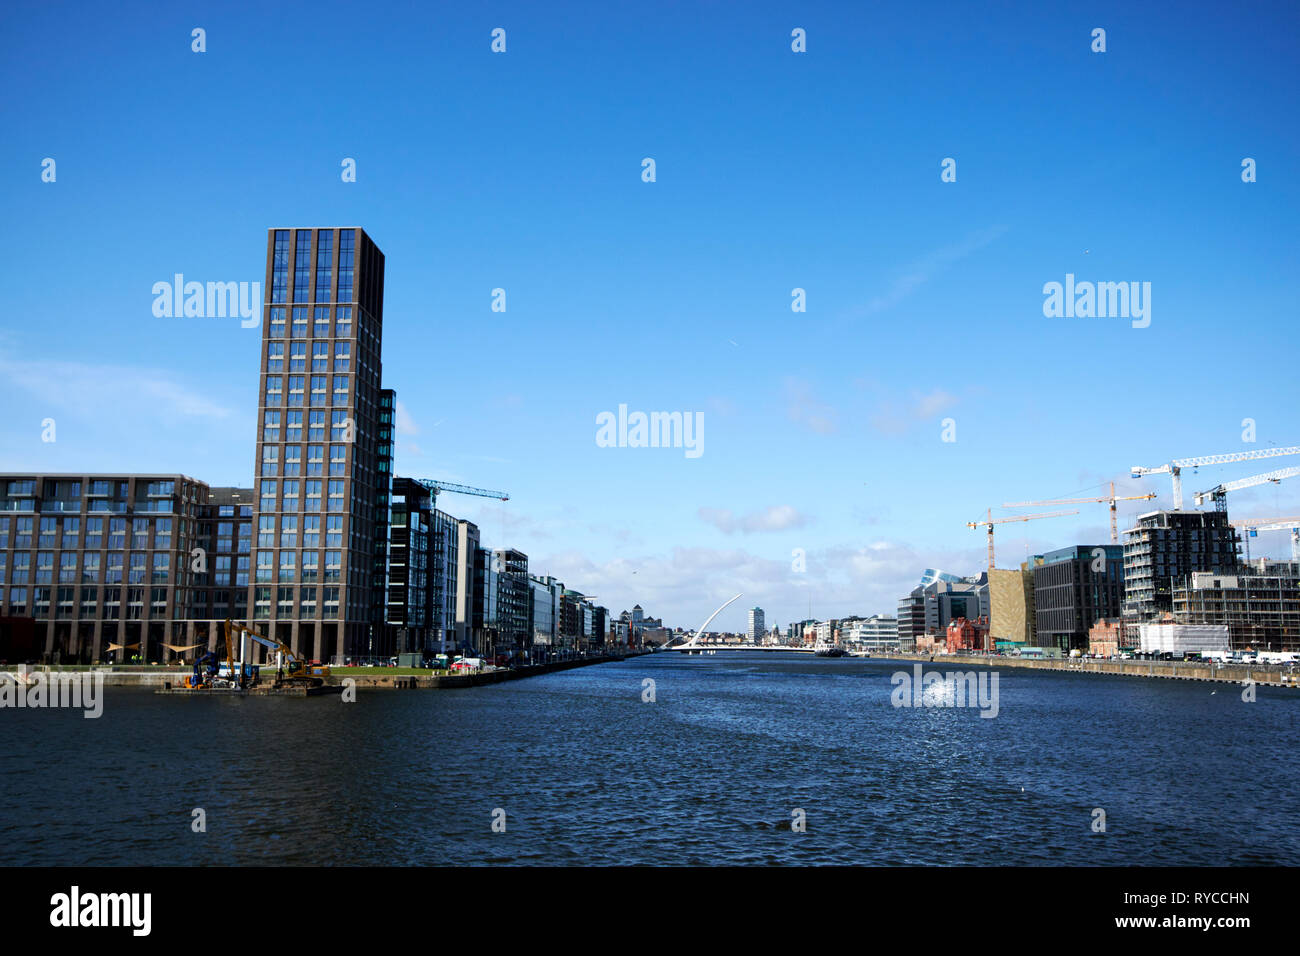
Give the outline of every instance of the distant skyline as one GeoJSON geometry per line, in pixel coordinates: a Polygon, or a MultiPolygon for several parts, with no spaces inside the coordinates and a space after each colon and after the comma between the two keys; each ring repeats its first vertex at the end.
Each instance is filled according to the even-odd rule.
{"type": "MultiPolygon", "coordinates": [[[[201,4],[183,9],[10,7],[0,12],[5,143],[0,178],[10,228],[0,240],[11,302],[0,325],[0,471],[183,472],[214,485],[253,485],[259,330],[232,318],[157,318],[151,308],[157,281],[261,282],[267,227],[361,225],[387,257],[382,384],[398,391],[396,473],[507,490],[509,503],[446,494],[441,508],[480,524],[484,546],[524,550],[535,573],[554,575],[617,613],[638,604],[670,626],[694,628],[729,595],[744,593],[710,628],[743,633],[749,606],[763,607],[769,628],[812,616],[890,613],[927,566],[970,575],[986,567],[985,533],[966,524],[1015,501],[1156,491],[1156,500],[1120,503],[1121,522],[1171,504],[1168,477],[1129,478],[1130,466],[1299,442],[1296,283],[1300,270],[1296,52],[1300,19],[1295,4],[1177,4],[849,5],[635,8],[503,3],[486,12],[434,7],[324,4],[201,4]],[[1045,317],[1045,283],[1150,282],[1148,328],[1117,318],[1045,317]],[[702,421],[700,452],[599,443],[599,420],[625,407],[702,421]],[[490,51],[495,27],[507,30],[507,52],[490,51]],[[807,53],[791,51],[793,28],[806,30],[807,53]],[[205,29],[206,52],[191,52],[192,28],[205,29]],[[956,182],[941,181],[943,159],[956,159],[956,182]],[[1243,159],[1256,161],[1257,182],[1242,182],[1243,159]],[[1090,50],[1097,27],[1106,29],[1106,53],[1090,50]],[[56,181],[42,182],[43,159],[56,160],[56,181]]],[[[997,566],[1071,544],[1109,542],[1107,507],[1081,503],[1078,515],[1000,527],[997,566]]],[[[1300,514],[1300,478],[1229,495],[1234,517],[1300,514]]],[[[1219,482],[1300,462],[1281,457],[1185,473],[1185,497],[1219,482]]],[[[1289,557],[1289,535],[1267,531],[1251,541],[1252,556],[1289,557]]]]}

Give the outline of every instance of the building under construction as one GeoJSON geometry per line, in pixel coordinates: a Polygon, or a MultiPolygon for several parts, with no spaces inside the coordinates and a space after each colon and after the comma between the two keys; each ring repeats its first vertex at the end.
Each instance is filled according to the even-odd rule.
{"type": "Polygon", "coordinates": [[[1227,511],[1207,511],[1163,510],[1140,515],[1134,528],[1125,531],[1123,551],[1124,575],[1124,616],[1126,621],[1147,622],[1154,620],[1163,612],[1173,610],[1173,588],[1197,571],[1223,575],[1235,574],[1239,568],[1237,531],[1229,524],[1227,511]]]}
{"type": "Polygon", "coordinates": [[[1224,624],[1228,626],[1231,646],[1235,649],[1290,651],[1300,650],[1300,563],[1259,561],[1256,565],[1242,566],[1235,574],[1193,573],[1172,591],[1172,603],[1175,619],[1188,624],[1224,624]]]}

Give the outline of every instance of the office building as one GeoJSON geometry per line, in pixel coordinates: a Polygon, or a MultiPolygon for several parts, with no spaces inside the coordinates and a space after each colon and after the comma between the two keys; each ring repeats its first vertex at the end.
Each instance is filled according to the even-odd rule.
{"type": "Polygon", "coordinates": [[[1087,649],[1090,629],[1100,619],[1117,617],[1121,614],[1124,594],[1123,573],[1123,548],[1119,545],[1078,545],[1045,553],[1032,569],[1035,616],[1034,646],[1059,648],[1064,651],[1087,649]]]}
{"type": "Polygon", "coordinates": [[[766,632],[764,613],[762,609],[756,606],[748,611],[747,637],[749,642],[755,644],[760,643],[766,632]]]}
{"type": "Polygon", "coordinates": [[[383,327],[384,255],[361,228],[270,229],[268,235],[257,441],[256,546],[250,604],[254,624],[308,658],[326,660],[380,656],[386,652],[382,619],[383,598],[376,595],[375,565],[386,544],[387,508],[383,501],[389,476],[381,472],[381,352],[383,327]]]}

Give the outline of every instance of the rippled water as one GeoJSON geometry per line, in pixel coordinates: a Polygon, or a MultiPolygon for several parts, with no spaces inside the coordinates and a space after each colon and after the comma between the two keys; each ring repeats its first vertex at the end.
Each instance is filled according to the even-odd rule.
{"type": "Polygon", "coordinates": [[[982,720],[977,710],[892,708],[890,674],[911,664],[777,654],[719,654],[708,658],[661,654],[465,691],[361,692],[358,699],[182,698],[108,687],[100,720],[65,711],[0,710],[0,864],[803,864],[1284,864],[1300,857],[1300,773],[1294,756],[1300,694],[1259,688],[1257,702],[1245,703],[1233,685],[1001,670],[999,717],[982,720]],[[192,809],[206,810],[207,833],[191,832],[192,809]],[[806,811],[807,833],[791,831],[792,809],[806,811]],[[1107,833],[1093,833],[1092,810],[1105,810],[1107,833]],[[642,702],[643,678],[655,679],[656,702],[642,702]],[[492,832],[495,808],[505,809],[506,833],[492,832]]]}

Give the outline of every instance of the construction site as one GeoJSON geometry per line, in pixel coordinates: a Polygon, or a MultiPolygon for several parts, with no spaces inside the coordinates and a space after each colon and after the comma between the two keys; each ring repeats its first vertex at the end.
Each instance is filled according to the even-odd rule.
{"type": "MultiPolygon", "coordinates": [[[[975,630],[974,648],[993,653],[1038,649],[1049,654],[1104,657],[1137,654],[1189,657],[1300,652],[1300,515],[1231,519],[1227,508],[1230,493],[1300,476],[1300,467],[1287,467],[1220,483],[1194,494],[1195,508],[1184,508],[1183,470],[1300,454],[1300,445],[1173,460],[1160,466],[1131,468],[1132,479],[1164,474],[1171,480],[1172,508],[1136,513],[1121,531],[1119,502],[1154,500],[1158,494],[1119,495],[1112,480],[1107,495],[1005,502],[1004,509],[1104,504],[1109,510],[1110,544],[1078,544],[1027,557],[1016,569],[997,569],[994,542],[997,527],[1079,514],[1077,508],[995,517],[992,508],[966,526],[987,532],[987,576],[925,582],[899,603],[899,635],[901,648],[922,650],[943,647],[946,628],[975,630]],[[1262,532],[1290,532],[1290,560],[1251,559],[1251,540],[1262,532]],[[978,599],[979,620],[960,620],[944,609],[955,605],[950,596],[965,590],[978,599]]],[[[966,636],[960,646],[972,646],[966,636]]]]}

